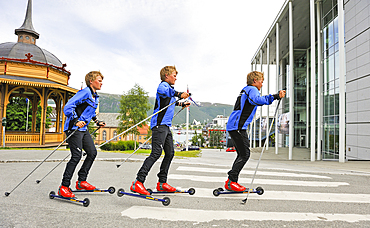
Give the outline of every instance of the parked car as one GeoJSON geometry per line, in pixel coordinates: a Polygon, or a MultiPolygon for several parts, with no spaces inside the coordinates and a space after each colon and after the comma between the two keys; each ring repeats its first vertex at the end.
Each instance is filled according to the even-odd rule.
{"type": "MultiPolygon", "coordinates": [[[[196,146],[188,146],[188,150],[190,151],[191,150],[200,150],[200,147],[196,146]]],[[[182,151],[186,151],[186,147],[181,150],[182,151]]]]}
{"type": "Polygon", "coordinates": [[[230,147],[226,149],[226,152],[235,152],[236,151],[235,147],[230,147]]]}
{"type": "Polygon", "coordinates": [[[146,144],[142,146],[141,149],[152,149],[152,146],[150,144],[146,144]]]}

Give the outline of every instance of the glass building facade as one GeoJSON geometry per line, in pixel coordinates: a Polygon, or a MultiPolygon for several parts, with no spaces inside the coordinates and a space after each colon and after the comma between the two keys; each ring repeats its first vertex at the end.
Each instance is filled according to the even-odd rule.
{"type": "Polygon", "coordinates": [[[287,94],[280,104],[277,121],[277,141],[275,150],[277,154],[280,147],[289,147],[289,159],[292,159],[293,148],[301,148],[293,151],[307,153],[304,148],[309,149],[311,161],[320,160],[337,160],[341,162],[348,160],[370,160],[370,131],[370,123],[369,119],[370,109],[368,102],[370,91],[370,51],[369,47],[370,39],[370,24],[369,1],[348,0],[344,1],[334,0],[308,1],[302,0],[286,0],[261,44],[256,51],[251,61],[253,70],[253,65],[276,65],[277,90],[287,88],[287,94]]]}
{"type": "Polygon", "coordinates": [[[322,42],[322,53],[323,75],[323,140],[322,151],[323,159],[338,159],[339,147],[339,68],[338,21],[338,11],[337,0],[325,0],[322,4],[322,42]]]}

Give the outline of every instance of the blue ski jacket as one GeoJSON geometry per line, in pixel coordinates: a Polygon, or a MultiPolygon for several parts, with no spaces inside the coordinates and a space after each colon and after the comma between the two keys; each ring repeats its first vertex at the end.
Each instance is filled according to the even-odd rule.
{"type": "Polygon", "coordinates": [[[86,87],[75,94],[67,103],[64,108],[64,113],[67,118],[64,127],[64,131],[70,130],[74,130],[78,128],[75,124],[79,121],[85,121],[86,125],[78,130],[81,131],[87,131],[87,126],[90,123],[91,119],[96,120],[96,114],[95,112],[98,106],[99,101],[99,97],[97,93],[93,93],[92,89],[90,87],[86,87]]]}
{"type": "MultiPolygon", "coordinates": [[[[159,85],[157,89],[156,98],[153,114],[157,112],[176,100],[175,96],[177,96],[178,92],[176,92],[174,88],[166,82],[162,81],[159,85]]],[[[151,121],[150,125],[151,129],[156,126],[162,125],[166,125],[170,127],[172,125],[172,121],[174,114],[174,109],[176,104],[173,104],[166,109],[151,118],[151,121]]]]}
{"type": "Polygon", "coordinates": [[[259,90],[254,86],[249,85],[244,87],[240,93],[237,99],[235,104],[234,109],[229,118],[226,128],[227,131],[240,130],[246,130],[248,125],[250,124],[253,119],[258,106],[267,105],[271,104],[275,100],[274,95],[261,96],[259,90]]]}

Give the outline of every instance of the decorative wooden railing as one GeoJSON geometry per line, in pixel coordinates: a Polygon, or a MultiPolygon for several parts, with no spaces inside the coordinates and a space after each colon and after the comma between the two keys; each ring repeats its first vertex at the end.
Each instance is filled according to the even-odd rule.
{"type": "MultiPolygon", "coordinates": [[[[5,137],[5,144],[40,144],[40,133],[30,133],[22,132],[24,133],[19,132],[15,133],[16,132],[6,132],[5,137]]],[[[45,136],[45,143],[59,143],[63,141],[64,139],[64,134],[62,133],[46,133],[45,136]]],[[[1,142],[1,146],[2,144],[2,136],[0,140],[1,142]]]]}
{"type": "Polygon", "coordinates": [[[55,142],[59,143],[63,141],[64,139],[64,133],[46,133],[45,136],[45,143],[55,143],[55,142]]]}

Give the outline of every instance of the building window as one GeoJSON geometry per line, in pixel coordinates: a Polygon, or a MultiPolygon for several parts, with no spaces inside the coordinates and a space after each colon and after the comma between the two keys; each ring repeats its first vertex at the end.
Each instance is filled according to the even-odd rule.
{"type": "Polygon", "coordinates": [[[142,138],[142,136],[139,136],[139,140],[143,139],[142,138]]]}
{"type": "Polygon", "coordinates": [[[113,133],[114,141],[117,141],[116,135],[117,137],[117,133],[116,129],[113,133]]]}
{"type": "Polygon", "coordinates": [[[339,159],[339,55],[338,40],[339,42],[338,33],[338,19],[337,0],[327,0],[323,2],[323,16],[322,20],[323,24],[322,32],[323,36],[323,51],[322,55],[323,59],[323,129],[323,142],[322,147],[323,155],[323,159],[339,159]]]}
{"type": "Polygon", "coordinates": [[[107,134],[105,130],[104,129],[102,136],[103,137],[103,141],[106,141],[107,134]]]}

